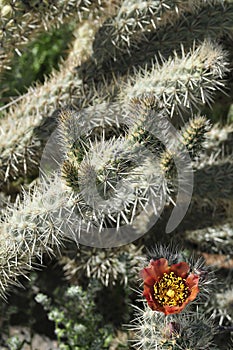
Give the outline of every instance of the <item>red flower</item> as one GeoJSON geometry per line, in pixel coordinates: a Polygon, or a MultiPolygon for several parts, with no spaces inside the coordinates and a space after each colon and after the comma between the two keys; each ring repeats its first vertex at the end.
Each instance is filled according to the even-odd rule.
{"type": "Polygon", "coordinates": [[[140,275],[144,281],[144,288],[143,295],[146,299],[150,308],[155,311],[163,312],[166,315],[180,313],[190,301],[193,301],[196,297],[199,291],[198,284],[199,276],[189,272],[190,270],[189,266],[186,262],[182,262],[168,266],[168,261],[164,258],[156,260],[150,260],[149,266],[140,271],[140,275]]]}

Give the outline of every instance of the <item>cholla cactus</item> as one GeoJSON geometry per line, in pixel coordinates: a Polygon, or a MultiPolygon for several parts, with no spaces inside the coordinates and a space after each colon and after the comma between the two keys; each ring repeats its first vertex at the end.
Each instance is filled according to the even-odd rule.
{"type": "Polygon", "coordinates": [[[140,272],[144,284],[143,295],[146,299],[149,307],[144,306],[144,308],[135,307],[136,313],[133,323],[130,327],[134,332],[135,349],[196,349],[210,348],[216,349],[212,343],[216,328],[211,320],[198,313],[198,309],[191,304],[198,304],[203,296],[210,291],[212,280],[207,268],[198,258],[195,262],[195,257],[187,257],[181,249],[171,245],[166,247],[162,245],[157,245],[149,254],[152,258],[148,266],[144,267],[140,272]]]}
{"type": "Polygon", "coordinates": [[[65,237],[62,234],[62,225],[64,225],[64,219],[59,211],[64,203],[65,197],[62,191],[58,197],[56,193],[57,185],[56,180],[55,183],[43,184],[41,190],[34,189],[33,193],[24,193],[23,201],[19,201],[5,209],[3,217],[1,221],[1,228],[0,249],[1,253],[0,264],[0,286],[1,296],[5,295],[7,285],[16,284],[16,276],[24,274],[31,269],[32,265],[36,258],[42,261],[42,257],[45,252],[50,255],[54,254],[60,248],[61,244],[65,237]]]}
{"type": "Polygon", "coordinates": [[[110,249],[104,251],[100,249],[81,247],[73,259],[65,256],[61,259],[61,263],[64,264],[63,268],[68,279],[74,283],[79,281],[79,279],[87,277],[88,278],[98,279],[104,286],[115,285],[117,281],[125,285],[126,285],[135,279],[137,272],[143,263],[144,259],[142,255],[142,247],[139,248],[132,244],[122,248],[110,249]]]}
{"type": "MultiPolygon", "coordinates": [[[[231,285],[226,289],[223,287],[219,292],[215,294],[213,299],[209,301],[208,307],[209,306],[208,310],[206,310],[210,313],[211,311],[214,318],[214,319],[218,320],[218,322],[220,326],[225,325],[232,325],[233,317],[233,290],[231,285]]],[[[231,284],[231,282],[229,278],[229,284],[231,284]]]]}
{"type": "MultiPolygon", "coordinates": [[[[159,52],[167,58],[173,49],[177,49],[181,43],[185,43],[185,47],[192,46],[193,40],[201,41],[205,38],[209,38],[216,40],[224,35],[231,36],[232,24],[231,20],[232,16],[232,5],[231,1],[217,0],[207,1],[203,0],[199,1],[143,1],[142,5],[150,17],[151,25],[149,25],[149,31],[142,31],[143,23],[147,28],[148,21],[141,21],[141,17],[134,16],[134,22],[138,28],[136,35],[133,36],[136,42],[136,50],[134,45],[130,45],[133,41],[127,26],[124,34],[120,36],[119,40],[116,40],[116,29],[115,23],[119,23],[117,15],[113,20],[107,21],[99,36],[97,36],[94,45],[95,57],[97,61],[104,62],[105,66],[110,57],[113,57],[122,73],[125,73],[132,65],[136,67],[144,67],[151,64],[151,59],[159,52]],[[158,26],[152,24],[155,17],[152,14],[161,12],[161,18],[158,18],[158,26]],[[153,2],[154,8],[151,15],[149,9],[153,2]],[[165,21],[166,25],[159,25],[165,21]],[[188,9],[182,13],[185,7],[188,9]],[[164,4],[169,2],[168,7],[164,4]],[[144,52],[147,53],[145,58],[144,52]],[[220,20],[224,17],[224,21],[220,20]]],[[[126,1],[128,7],[133,7],[132,1],[126,1]]],[[[141,13],[135,4],[135,14],[141,13]]],[[[122,6],[122,13],[128,10],[122,6]]]]}
{"type": "MultiPolygon", "coordinates": [[[[158,68],[153,65],[150,70],[132,76],[128,85],[120,84],[117,98],[121,101],[119,105],[113,103],[110,111],[108,105],[88,108],[81,113],[65,110],[61,115],[59,128],[62,139],[62,147],[61,152],[65,155],[61,169],[63,175],[62,184],[67,187],[69,210],[78,216],[78,223],[75,229],[79,237],[84,230],[92,233],[97,229],[101,233],[106,227],[119,229],[121,225],[127,225],[139,232],[144,232],[153,212],[157,215],[163,207],[168,192],[164,175],[168,175],[164,159],[160,160],[160,152],[148,154],[145,150],[146,145],[157,146],[158,142],[153,143],[147,136],[148,128],[151,133],[156,132],[153,126],[154,120],[162,124],[166,115],[170,117],[179,114],[184,120],[186,112],[192,113],[202,103],[211,101],[213,91],[218,88],[222,88],[222,79],[227,70],[226,66],[225,55],[221,48],[207,41],[186,55],[184,48],[180,59],[177,54],[158,68]],[[88,135],[86,130],[93,127],[93,112],[98,123],[101,119],[100,115],[106,113],[105,119],[109,125],[125,124],[130,130],[117,139],[104,139],[93,143],[93,135],[88,135]],[[103,201],[96,190],[94,182],[97,178],[98,188],[102,193],[103,201]],[[137,221],[137,215],[141,210],[145,212],[142,225],[142,217],[137,221]],[[116,185],[119,180],[123,181],[121,188],[117,189],[116,185]],[[129,101],[133,99],[133,110],[129,108],[129,101]],[[139,153],[143,161],[137,166],[139,153]],[[78,125],[78,135],[76,130],[78,125]]],[[[13,155],[9,141],[15,148],[15,142],[5,137],[3,147],[4,151],[2,157],[3,179],[14,178],[16,174],[27,162],[26,156],[17,150],[13,150],[13,155]]],[[[207,130],[205,120],[200,118],[187,125],[183,131],[183,144],[196,156],[194,149],[200,146],[203,140],[203,136],[207,130]],[[193,133],[193,129],[201,129],[193,133]]],[[[37,124],[37,120],[29,112],[29,119],[34,123],[27,126],[30,130],[29,137],[34,143],[33,130],[37,124]]],[[[39,146],[34,153],[30,152],[29,163],[33,164],[34,156],[38,156],[39,146]]],[[[2,132],[7,136],[12,134],[11,128],[2,132]]],[[[164,130],[164,136],[165,142],[169,137],[164,130]]],[[[80,28],[83,35],[83,30],[90,28],[85,26],[80,28]]],[[[59,76],[63,85],[63,76],[59,76]]],[[[118,244],[122,241],[117,236],[118,244]]],[[[46,91],[41,86],[41,92],[46,91]]],[[[25,129],[20,129],[23,135],[25,129]]],[[[72,74],[70,80],[73,85],[72,74]]],[[[21,148],[26,146],[19,144],[21,148]]],[[[90,240],[89,235],[86,242],[90,240]]]]}
{"type": "Polygon", "coordinates": [[[216,156],[221,156],[223,153],[223,155],[232,154],[233,127],[231,123],[222,126],[217,124],[218,125],[213,125],[212,127],[206,135],[206,139],[204,147],[206,151],[206,153],[210,154],[214,154],[216,159],[216,156]],[[223,152],[219,152],[220,149],[223,152]]]}
{"type": "Polygon", "coordinates": [[[20,49],[34,36],[43,30],[47,30],[52,26],[58,26],[75,18],[79,20],[79,21],[88,16],[94,17],[99,15],[105,6],[105,12],[108,5],[105,1],[97,0],[98,1],[81,0],[77,1],[71,0],[58,1],[56,4],[52,1],[41,1],[35,0],[28,2],[29,1],[9,0],[1,0],[0,5],[1,18],[0,25],[1,51],[0,73],[2,69],[10,69],[9,62],[11,56],[14,50],[20,55],[20,49]]]}
{"type": "Polygon", "coordinates": [[[226,254],[231,254],[233,245],[233,224],[231,221],[225,223],[221,225],[217,225],[203,229],[195,230],[184,233],[184,236],[187,241],[192,242],[199,245],[198,246],[206,251],[209,251],[216,254],[220,252],[226,254]]]}
{"type": "Polygon", "coordinates": [[[8,181],[16,179],[24,174],[29,175],[38,174],[38,168],[43,149],[50,135],[56,126],[56,115],[48,118],[53,112],[67,102],[76,89],[76,95],[79,89],[81,95],[82,81],[75,74],[74,67],[78,65],[90,55],[91,51],[91,43],[93,39],[95,30],[95,23],[86,22],[78,28],[75,34],[76,37],[69,56],[65,62],[60,67],[60,72],[53,72],[49,80],[42,85],[30,89],[20,102],[15,107],[14,104],[1,120],[2,126],[1,130],[2,140],[0,145],[1,153],[1,157],[0,161],[1,167],[0,177],[1,183],[1,187],[8,181]],[[15,136],[15,130],[17,130],[17,134],[15,136]],[[26,116],[22,119],[22,115],[26,116]]]}
{"type": "MultiPolygon", "coordinates": [[[[197,166],[196,177],[196,181],[194,191],[194,199],[198,200],[202,197],[206,198],[206,200],[214,206],[221,205],[226,208],[232,205],[233,185],[232,181],[233,173],[233,168],[232,155],[218,158],[216,158],[211,155],[211,156],[203,158],[197,166]],[[203,192],[205,194],[202,196],[203,192]]],[[[231,213],[229,211],[229,217],[231,217],[231,213]]]]}
{"type": "Polygon", "coordinates": [[[143,309],[136,308],[134,323],[130,327],[135,334],[135,339],[132,340],[135,349],[146,350],[146,349],[151,350],[153,349],[164,350],[172,349],[177,350],[193,349],[197,350],[208,349],[219,349],[213,342],[213,340],[216,330],[212,320],[204,317],[197,312],[190,315],[173,315],[166,318],[162,315],[152,311],[150,308],[146,307],[143,309]]]}
{"type": "MultiPolygon", "coordinates": [[[[18,52],[40,31],[78,18],[73,46],[67,60],[60,64],[59,70],[15,101],[0,108],[3,112],[0,121],[0,189],[7,193],[14,182],[21,183],[37,178],[40,169],[41,180],[30,191],[22,190],[14,203],[5,204],[1,217],[0,242],[0,295],[5,296],[8,286],[17,284],[18,275],[25,275],[36,264],[42,263],[44,254],[55,255],[67,240],[73,239],[74,244],[86,244],[92,248],[81,248],[74,258],[63,258],[64,269],[71,282],[75,283],[89,279],[99,279],[105,289],[120,282],[126,286],[131,281],[134,269],[140,266],[141,247],[151,245],[156,229],[155,223],[164,208],[178,217],[175,238],[184,240],[185,244],[202,245],[202,250],[229,254],[232,246],[231,228],[232,204],[232,125],[212,125],[203,111],[213,104],[216,94],[229,90],[229,80],[231,45],[224,45],[232,40],[233,26],[233,2],[229,0],[211,0],[111,1],[112,7],[105,1],[32,1],[0,1],[1,70],[10,68],[13,49],[18,52]],[[182,232],[178,225],[182,218],[179,211],[188,207],[188,194],[192,195],[193,185],[193,207],[198,206],[200,212],[207,202],[212,208],[223,207],[223,223],[206,228],[201,218],[195,226],[182,232]],[[143,241],[142,235],[150,230],[148,240],[143,241]],[[135,241],[140,238],[138,242],[122,248],[121,245],[135,241]],[[101,251],[100,247],[108,247],[107,251],[101,251]]],[[[199,265],[185,263],[185,254],[175,254],[175,258],[156,250],[153,257],[164,267],[166,275],[159,269],[152,279],[159,298],[164,298],[160,288],[167,288],[165,301],[172,302],[181,315],[170,315],[164,304],[160,308],[167,316],[157,315],[156,300],[150,301],[147,287],[144,293],[154,310],[145,309],[135,322],[137,349],[214,349],[212,342],[215,331],[212,321],[193,310],[193,304],[199,301],[199,289],[208,290],[207,277],[209,273],[199,265]],[[171,301],[175,291],[168,288],[170,284],[179,289],[180,295],[171,301]]],[[[158,241],[169,241],[170,236],[164,234],[165,219],[160,218],[158,241]]],[[[226,304],[217,307],[224,315],[226,304]]],[[[196,221],[195,210],[190,213],[196,221]]],[[[149,271],[155,264],[148,265],[149,271]]]]}
{"type": "Polygon", "coordinates": [[[226,70],[226,58],[224,53],[220,47],[215,46],[209,42],[205,42],[192,52],[185,54],[183,47],[181,58],[174,52],[174,57],[164,61],[161,66],[156,62],[154,66],[150,67],[149,71],[146,70],[135,78],[133,84],[128,84],[121,94],[124,101],[136,97],[142,97],[149,94],[154,95],[160,108],[164,108],[169,116],[176,114],[184,115],[184,110],[196,110],[202,104],[211,102],[212,98],[212,94],[215,89],[221,89],[223,83],[221,80],[226,70]]]}

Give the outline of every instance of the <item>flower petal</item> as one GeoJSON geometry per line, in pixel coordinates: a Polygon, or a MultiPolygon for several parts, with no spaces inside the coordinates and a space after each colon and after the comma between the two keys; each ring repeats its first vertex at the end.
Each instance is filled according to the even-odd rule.
{"type": "Polygon", "coordinates": [[[190,293],[190,294],[187,300],[191,301],[194,300],[199,292],[198,282],[199,280],[199,276],[192,273],[191,273],[186,280],[186,285],[188,286],[190,293]]]}
{"type": "Polygon", "coordinates": [[[146,299],[149,306],[152,310],[157,310],[157,304],[154,300],[153,298],[152,289],[149,287],[144,285],[144,288],[143,295],[146,299]]]}
{"type": "Polygon", "coordinates": [[[181,262],[176,264],[171,265],[170,270],[176,274],[178,276],[182,278],[186,278],[188,274],[190,269],[189,265],[185,262],[181,262]]]}
{"type": "Polygon", "coordinates": [[[164,273],[169,271],[168,262],[166,259],[162,258],[161,259],[155,260],[151,260],[148,267],[147,267],[140,271],[140,277],[142,277],[144,281],[144,283],[151,286],[155,284],[155,283],[164,273]]]}
{"type": "Polygon", "coordinates": [[[150,261],[150,265],[152,270],[153,277],[155,278],[155,281],[158,281],[159,278],[163,276],[164,273],[166,273],[170,272],[170,267],[168,266],[168,262],[165,258],[161,258],[159,259],[150,261]]]}
{"type": "Polygon", "coordinates": [[[186,306],[182,304],[181,306],[166,306],[162,307],[164,308],[164,311],[163,311],[165,315],[174,314],[180,313],[183,309],[186,306]]]}
{"type": "Polygon", "coordinates": [[[151,286],[153,286],[155,282],[155,277],[154,279],[153,274],[151,268],[152,267],[148,267],[144,268],[144,269],[140,271],[140,277],[143,278],[144,284],[151,286]]]}

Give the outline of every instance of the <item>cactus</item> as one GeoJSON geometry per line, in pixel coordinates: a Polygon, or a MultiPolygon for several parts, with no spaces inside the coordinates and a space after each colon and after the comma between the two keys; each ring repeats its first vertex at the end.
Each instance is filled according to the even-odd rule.
{"type": "Polygon", "coordinates": [[[232,324],[233,316],[233,307],[232,309],[233,293],[232,286],[230,285],[228,289],[223,288],[220,292],[216,293],[213,299],[209,302],[208,307],[208,312],[211,312],[214,316],[214,318],[218,320],[219,325],[221,326],[226,323],[230,325],[232,324]]]}
{"type": "MultiPolygon", "coordinates": [[[[199,104],[211,101],[212,92],[219,87],[221,90],[223,82],[220,80],[226,71],[224,57],[224,53],[220,48],[212,46],[209,42],[205,42],[192,53],[186,55],[180,58],[176,57],[174,60],[168,60],[166,64],[159,69],[158,67],[150,72],[146,72],[141,76],[134,78],[133,82],[127,86],[123,85],[119,92],[120,104],[120,109],[119,113],[122,113],[123,107],[130,99],[145,95],[149,92],[158,100],[159,107],[171,116],[174,114],[184,112],[185,109],[197,109],[199,104]],[[167,73],[170,66],[172,71],[167,73]],[[183,81],[181,81],[181,73],[182,71],[183,81]],[[210,78],[210,70],[213,74],[210,78]],[[143,90],[143,86],[146,86],[146,90],[143,90]],[[195,94],[194,87],[197,91],[195,94]]],[[[47,139],[44,133],[45,126],[37,126],[41,121],[41,115],[47,115],[54,106],[62,105],[62,99],[57,99],[57,92],[64,89],[62,97],[68,99],[71,90],[73,94],[73,89],[81,90],[82,84],[81,80],[74,78],[72,71],[67,70],[63,71],[52,79],[51,83],[32,91],[30,94],[23,99],[19,106],[13,108],[9,113],[9,118],[17,119],[18,134],[17,138],[21,139],[20,145],[15,145],[15,138],[12,139],[12,127],[8,118],[4,122],[2,133],[4,136],[1,146],[2,151],[1,162],[1,178],[4,183],[8,178],[13,179],[17,178],[17,173],[25,172],[28,175],[33,174],[41,156],[40,149],[42,149],[47,139]],[[31,102],[28,106],[28,101],[33,98],[39,102],[38,109],[31,108],[31,102]],[[19,117],[21,111],[26,109],[28,116],[23,124],[19,117]],[[51,105],[44,103],[44,99],[47,95],[51,88],[53,90],[50,97],[51,105]],[[68,83],[64,85],[64,77],[68,83]],[[57,89],[54,89],[54,83],[57,89]]],[[[85,34],[88,27],[82,26],[79,33],[82,37],[84,47],[86,48],[85,34]]],[[[70,61],[73,62],[72,57],[76,57],[74,52],[65,64],[70,66],[70,61]]],[[[53,118],[50,122],[49,126],[53,131],[53,118]]],[[[81,50],[80,55],[85,54],[81,50]]],[[[48,127],[45,131],[48,134],[48,127]]]]}
{"type": "Polygon", "coordinates": [[[96,15],[104,9],[100,6],[108,7],[106,2],[105,4],[100,1],[92,1],[86,0],[76,1],[70,0],[60,1],[56,4],[52,1],[20,1],[16,0],[10,1],[6,0],[2,0],[0,4],[1,16],[0,28],[1,42],[1,58],[0,72],[4,69],[10,69],[9,61],[13,52],[12,47],[20,55],[20,50],[30,39],[34,37],[40,32],[44,30],[48,30],[51,26],[58,26],[68,21],[76,17],[79,21],[88,16],[86,14],[91,17],[96,15]]]}
{"type": "Polygon", "coordinates": [[[157,63],[151,68],[149,72],[145,71],[136,78],[133,84],[129,84],[122,92],[122,99],[125,100],[149,94],[154,95],[159,105],[161,102],[161,108],[165,109],[167,114],[172,117],[175,114],[183,115],[186,108],[191,110],[196,109],[202,104],[211,102],[212,97],[212,93],[217,88],[221,89],[222,84],[221,79],[226,71],[226,59],[222,50],[208,42],[204,42],[203,45],[199,46],[196,50],[187,54],[183,53],[180,58],[174,53],[174,58],[168,60],[160,67],[157,63]],[[216,75],[217,82],[213,79],[216,75]]]}
{"type": "MultiPolygon", "coordinates": [[[[134,306],[137,314],[132,324],[130,336],[136,349],[219,349],[215,341],[221,327],[229,326],[233,319],[230,308],[232,289],[212,291],[213,301],[201,306],[201,296],[206,295],[210,285],[218,285],[212,278],[212,271],[204,267],[202,260],[186,259],[190,250],[199,250],[203,253],[213,254],[220,253],[230,257],[232,246],[232,201],[233,197],[232,136],[232,124],[224,118],[222,123],[215,123],[209,116],[214,102],[222,97],[223,93],[228,93],[228,100],[232,99],[231,70],[233,19],[233,2],[229,0],[212,0],[110,1],[36,1],[1,0],[0,4],[1,18],[0,22],[1,52],[0,74],[5,69],[10,69],[12,53],[25,49],[27,41],[34,40],[38,33],[63,23],[75,23],[74,38],[68,57],[43,83],[37,83],[23,95],[0,108],[0,209],[0,296],[6,298],[9,288],[22,284],[20,276],[27,277],[30,270],[43,264],[45,256],[56,258],[70,284],[79,285],[81,291],[96,280],[100,280],[99,293],[103,299],[108,290],[113,293],[114,307],[119,308],[118,288],[125,288],[125,298],[135,303],[136,296],[130,292],[129,287],[137,288],[137,276],[140,269],[144,280],[144,293],[151,308],[134,306]],[[167,244],[171,238],[184,243],[184,248],[175,253],[169,244],[164,251],[160,243],[167,244]],[[144,253],[148,248],[152,261],[145,267],[144,253]],[[180,294],[168,305],[164,304],[175,295],[175,286],[180,294]],[[184,223],[180,223],[191,201],[191,205],[184,223]],[[155,278],[150,300],[148,289],[155,278]],[[162,265],[167,272],[160,275],[162,265]],[[158,247],[152,250],[155,240],[158,247]]],[[[90,306],[88,316],[93,311],[90,306]]]]}
{"type": "Polygon", "coordinates": [[[220,224],[212,227],[208,227],[204,229],[200,229],[195,231],[189,232],[184,232],[185,239],[194,243],[205,249],[205,251],[210,251],[216,254],[217,253],[221,252],[225,254],[231,254],[232,250],[233,242],[233,227],[232,222],[228,222],[221,225],[220,224]]]}
{"type": "Polygon", "coordinates": [[[29,175],[38,174],[38,167],[43,148],[50,135],[56,126],[56,113],[53,117],[52,112],[68,102],[75,90],[81,94],[82,82],[75,74],[74,67],[80,64],[90,53],[91,49],[90,44],[93,38],[95,27],[91,22],[85,22],[76,32],[76,38],[73,44],[73,47],[67,59],[61,66],[59,71],[53,72],[49,80],[45,81],[45,83],[29,90],[22,100],[15,106],[13,105],[3,116],[1,120],[2,127],[1,132],[2,137],[1,148],[1,171],[0,178],[2,187],[9,177],[11,181],[25,174],[29,175]],[[50,95],[50,102],[47,100],[50,95]],[[11,120],[15,120],[13,125],[11,120]],[[16,127],[17,135],[14,131],[16,127]],[[22,115],[25,116],[22,121],[22,115]]]}
{"type": "MultiPolygon", "coordinates": [[[[209,124],[207,119],[205,117],[197,116],[189,121],[182,129],[181,136],[182,134],[182,142],[187,148],[189,152],[191,159],[196,160],[194,159],[198,156],[202,149],[201,144],[202,146],[204,139],[205,141],[205,136],[209,128],[209,124]]],[[[161,156],[160,164],[163,171],[167,177],[174,177],[175,171],[174,154],[169,151],[164,151],[161,156]]]]}
{"type": "Polygon", "coordinates": [[[204,196],[205,198],[214,204],[219,201],[226,202],[231,202],[232,200],[233,189],[232,178],[233,174],[232,161],[232,156],[227,156],[223,158],[214,160],[212,157],[207,157],[207,159],[202,160],[200,165],[197,170],[195,178],[196,180],[194,191],[194,195],[200,199],[201,193],[205,193],[204,196]]]}
{"type": "Polygon", "coordinates": [[[144,310],[136,308],[134,324],[129,328],[136,332],[136,337],[134,341],[134,348],[137,349],[149,350],[156,349],[164,350],[173,349],[180,349],[184,350],[188,348],[200,350],[204,347],[210,349],[218,349],[214,343],[213,345],[213,339],[216,331],[213,323],[211,319],[205,318],[197,313],[191,315],[181,316],[173,315],[168,319],[164,319],[163,315],[154,312],[146,306],[144,310]]]}
{"type": "Polygon", "coordinates": [[[64,256],[61,260],[67,279],[72,281],[72,283],[78,283],[79,280],[86,277],[97,279],[105,286],[114,285],[118,282],[126,285],[132,281],[135,274],[136,274],[144,259],[142,255],[142,247],[137,247],[132,244],[123,248],[110,249],[105,251],[96,248],[88,249],[85,246],[78,250],[73,259],[69,257],[70,251],[68,256],[64,256]]]}
{"type": "Polygon", "coordinates": [[[16,283],[16,277],[30,270],[36,258],[41,262],[44,252],[50,255],[52,255],[59,251],[61,244],[64,239],[61,228],[64,223],[64,219],[58,213],[64,203],[65,197],[62,191],[58,199],[56,194],[57,184],[55,180],[55,183],[46,183],[42,184],[40,189],[34,189],[32,193],[24,193],[22,201],[17,200],[13,205],[9,205],[7,209],[5,209],[1,224],[1,238],[0,242],[1,256],[0,282],[1,284],[1,296],[4,296],[7,286],[16,283]]]}
{"type": "Polygon", "coordinates": [[[198,1],[190,2],[192,10],[182,15],[178,20],[172,21],[178,17],[176,11],[174,10],[171,22],[166,25],[154,29],[148,33],[143,32],[137,40],[136,50],[132,45],[131,49],[127,46],[127,51],[119,49],[111,41],[111,33],[109,33],[109,24],[107,21],[106,25],[96,37],[94,44],[94,56],[97,62],[100,61],[101,65],[99,68],[108,66],[110,57],[114,57],[115,64],[111,62],[111,69],[120,71],[120,74],[125,74],[131,68],[135,67],[139,68],[151,65],[151,60],[159,53],[167,59],[175,49],[180,49],[180,44],[183,43],[186,49],[192,47],[194,39],[200,42],[207,38],[214,41],[219,39],[225,35],[231,37],[232,29],[232,2],[219,0],[215,1],[204,1],[199,2],[200,6],[193,6],[193,3],[197,3],[198,1]],[[146,59],[145,57],[144,52],[146,52],[146,59]],[[224,17],[224,21],[220,20],[224,17]]]}

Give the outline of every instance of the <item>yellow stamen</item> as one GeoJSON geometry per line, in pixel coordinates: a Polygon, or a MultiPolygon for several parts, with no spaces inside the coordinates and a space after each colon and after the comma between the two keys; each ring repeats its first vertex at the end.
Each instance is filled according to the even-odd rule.
{"type": "Polygon", "coordinates": [[[180,277],[176,276],[174,272],[170,272],[169,274],[165,273],[164,274],[162,278],[154,285],[154,289],[155,293],[154,295],[156,300],[160,305],[165,306],[163,305],[174,306],[179,306],[187,299],[189,292],[188,288],[186,285],[186,280],[180,277]]]}
{"type": "Polygon", "coordinates": [[[175,294],[175,292],[171,289],[170,288],[166,294],[168,297],[173,298],[175,294]]]}

